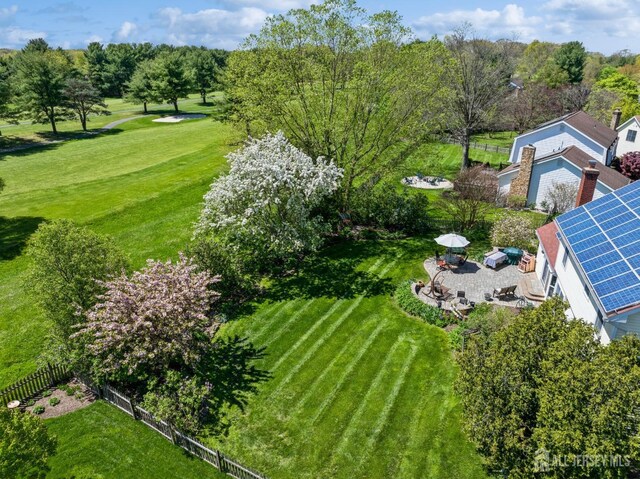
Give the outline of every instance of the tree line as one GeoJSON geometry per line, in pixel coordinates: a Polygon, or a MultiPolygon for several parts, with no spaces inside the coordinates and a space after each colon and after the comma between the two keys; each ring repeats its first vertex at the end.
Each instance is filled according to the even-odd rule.
{"type": "Polygon", "coordinates": [[[219,76],[226,60],[227,52],[199,47],[175,47],[167,45],[154,46],[149,43],[137,44],[109,44],[106,48],[99,43],[94,42],[79,56],[59,48],[51,48],[44,39],[32,39],[21,50],[0,58],[0,115],[10,120],[26,119],[42,123],[49,123],[53,134],[57,133],[57,121],[64,119],[75,119],[80,121],[83,130],[87,131],[87,122],[90,115],[109,114],[104,99],[108,97],[125,97],[136,104],[143,104],[146,113],[148,103],[170,103],[178,112],[178,100],[193,92],[199,93],[204,104],[209,93],[219,88],[219,76]]]}

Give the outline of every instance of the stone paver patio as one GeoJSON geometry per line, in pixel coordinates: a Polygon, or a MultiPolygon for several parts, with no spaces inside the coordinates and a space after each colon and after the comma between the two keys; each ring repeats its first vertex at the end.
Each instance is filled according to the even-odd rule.
{"type": "MultiPolygon", "coordinates": [[[[451,309],[451,303],[455,298],[458,291],[464,291],[467,299],[478,304],[485,301],[485,293],[492,294],[495,289],[517,285],[514,298],[507,300],[499,300],[493,297],[490,303],[503,306],[516,307],[517,297],[524,295],[520,283],[524,277],[531,278],[535,273],[521,273],[515,265],[502,265],[497,269],[491,269],[477,262],[467,260],[464,265],[452,268],[441,272],[436,265],[434,257],[424,261],[424,267],[429,276],[429,281],[438,275],[437,280],[441,282],[444,287],[449,288],[453,298],[442,305],[444,309],[451,309]]],[[[437,305],[437,300],[424,294],[430,289],[428,284],[418,296],[421,300],[430,304],[437,305]]],[[[536,306],[540,303],[527,299],[536,306]]]]}

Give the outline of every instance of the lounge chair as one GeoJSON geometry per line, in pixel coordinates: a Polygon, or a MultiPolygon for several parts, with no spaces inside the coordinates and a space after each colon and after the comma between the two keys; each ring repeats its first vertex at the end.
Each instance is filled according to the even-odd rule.
{"type": "Polygon", "coordinates": [[[514,297],[515,295],[515,291],[517,287],[517,285],[513,285],[515,286],[504,287],[497,290],[495,288],[493,292],[493,297],[495,297],[499,299],[509,297],[514,297]]]}

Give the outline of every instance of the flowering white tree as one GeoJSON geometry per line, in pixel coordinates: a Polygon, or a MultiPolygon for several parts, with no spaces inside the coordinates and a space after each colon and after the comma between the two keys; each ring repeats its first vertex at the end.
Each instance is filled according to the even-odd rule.
{"type": "Polygon", "coordinates": [[[332,162],[321,158],[315,160],[291,145],[281,131],[258,139],[252,139],[240,150],[229,154],[230,172],[214,181],[204,199],[204,204],[196,234],[223,237],[230,248],[254,260],[257,266],[272,263],[284,263],[289,259],[317,249],[322,241],[322,234],[326,229],[321,217],[313,214],[313,210],[326,197],[330,196],[338,187],[343,171],[332,162]]]}

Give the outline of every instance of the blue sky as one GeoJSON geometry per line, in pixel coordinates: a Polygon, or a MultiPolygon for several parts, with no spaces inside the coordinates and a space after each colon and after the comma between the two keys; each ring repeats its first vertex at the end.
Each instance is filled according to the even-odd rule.
{"type": "MultiPolygon", "coordinates": [[[[143,42],[204,45],[232,49],[247,35],[257,31],[267,15],[310,4],[310,0],[195,0],[189,1],[165,0],[161,2],[149,0],[64,1],[6,0],[0,4],[0,47],[21,48],[29,38],[44,37],[52,45],[67,48],[83,48],[91,41],[112,42],[143,42]]],[[[359,4],[372,12],[388,9],[397,10],[419,38],[429,38],[432,34],[444,35],[463,22],[471,22],[478,35],[493,39],[514,37],[526,42],[536,39],[560,42],[579,40],[590,50],[606,53],[627,49],[640,53],[638,34],[640,30],[640,0],[550,0],[474,1],[360,0],[359,4]]]]}

